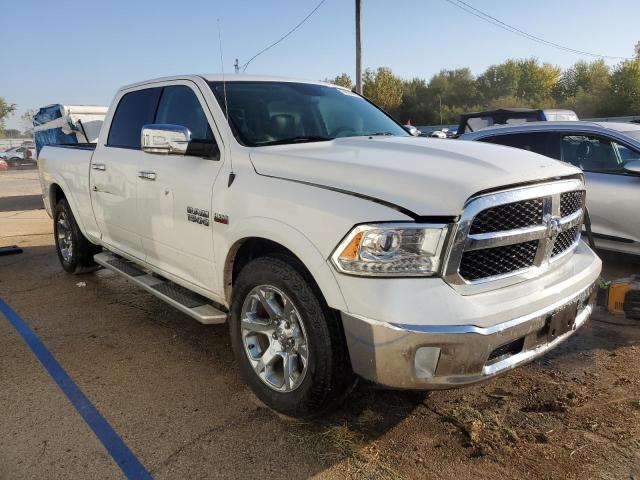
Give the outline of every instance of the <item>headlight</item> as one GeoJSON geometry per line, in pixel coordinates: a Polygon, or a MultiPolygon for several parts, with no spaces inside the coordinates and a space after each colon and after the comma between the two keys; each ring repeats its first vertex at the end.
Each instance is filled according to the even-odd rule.
{"type": "Polygon", "coordinates": [[[369,224],[355,227],[338,246],[332,256],[332,261],[338,270],[348,274],[366,276],[431,276],[438,273],[447,232],[447,225],[431,225],[404,223],[394,224],[369,224]]]}

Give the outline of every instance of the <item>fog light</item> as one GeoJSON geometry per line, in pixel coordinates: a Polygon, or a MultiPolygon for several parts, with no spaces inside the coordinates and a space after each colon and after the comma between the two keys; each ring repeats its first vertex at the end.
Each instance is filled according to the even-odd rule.
{"type": "Polygon", "coordinates": [[[421,347],[416,350],[414,362],[415,366],[416,376],[419,378],[429,378],[434,376],[435,374],[440,354],[440,348],[436,347],[421,347]]]}

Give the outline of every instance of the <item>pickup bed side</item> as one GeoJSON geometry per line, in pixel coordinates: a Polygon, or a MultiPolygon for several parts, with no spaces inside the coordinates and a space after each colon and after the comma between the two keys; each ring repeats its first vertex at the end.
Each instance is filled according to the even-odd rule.
{"type": "Polygon", "coordinates": [[[92,242],[98,242],[100,236],[92,209],[89,188],[89,171],[93,154],[95,150],[95,144],[84,144],[71,146],[53,145],[45,146],[41,152],[38,161],[38,165],[43,194],[43,202],[48,213],[52,216],[55,205],[62,196],[66,197],[75,215],[78,225],[85,236],[92,242]]]}

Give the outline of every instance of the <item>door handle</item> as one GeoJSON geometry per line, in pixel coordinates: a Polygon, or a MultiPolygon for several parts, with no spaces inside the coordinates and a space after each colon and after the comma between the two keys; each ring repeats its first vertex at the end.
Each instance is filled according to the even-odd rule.
{"type": "Polygon", "coordinates": [[[139,171],[138,173],[138,177],[145,180],[155,181],[157,176],[155,172],[149,171],[139,171]]]}
{"type": "Polygon", "coordinates": [[[105,171],[106,169],[106,168],[105,164],[101,163],[92,163],[92,169],[96,170],[105,171]]]}

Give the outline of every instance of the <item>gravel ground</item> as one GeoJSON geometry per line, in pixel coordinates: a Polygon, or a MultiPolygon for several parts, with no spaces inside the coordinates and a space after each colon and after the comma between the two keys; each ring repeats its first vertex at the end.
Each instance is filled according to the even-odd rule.
{"type": "MultiPolygon", "coordinates": [[[[0,295],[28,324],[156,479],[198,478],[438,478],[565,478],[640,479],[640,323],[598,311],[590,322],[565,344],[537,361],[484,384],[459,390],[424,393],[383,391],[361,383],[338,411],[314,422],[297,422],[278,416],[258,403],[240,380],[231,354],[226,326],[203,326],[105,270],[79,277],[66,275],[58,265],[51,234],[51,222],[39,203],[36,172],[0,172],[0,245],[18,244],[26,250],[21,255],[0,257],[0,295]]],[[[0,318],[0,478],[121,478],[120,470],[10,325],[0,318]]],[[[625,258],[605,255],[605,277],[612,278],[640,272],[640,267],[625,258]]]]}

